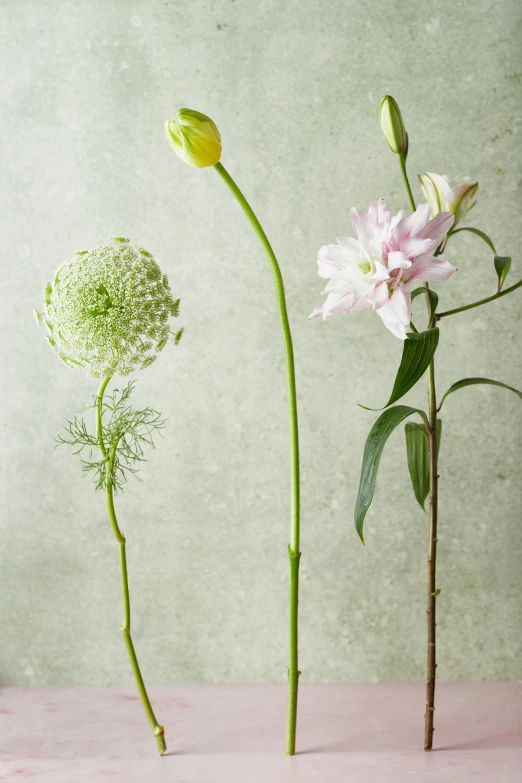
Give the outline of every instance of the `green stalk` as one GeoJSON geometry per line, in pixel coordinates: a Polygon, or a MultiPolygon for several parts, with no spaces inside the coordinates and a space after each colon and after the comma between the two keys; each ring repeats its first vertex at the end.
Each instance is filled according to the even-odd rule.
{"type": "MultiPolygon", "coordinates": [[[[426,704],[424,750],[431,751],[433,743],[435,700],[436,666],[436,599],[439,592],[436,588],[436,565],[437,539],[438,504],[438,465],[437,442],[437,410],[434,361],[431,361],[428,370],[429,404],[429,421],[430,425],[429,442],[430,477],[429,516],[429,537],[427,567],[428,575],[427,622],[427,633],[428,637],[427,656],[426,704]]],[[[429,328],[435,327],[433,321],[429,328]]]]}
{"type": "Polygon", "coordinates": [[[297,402],[293,346],[286,304],[283,280],[277,259],[265,233],[244,195],[222,164],[218,162],[214,167],[225,182],[240,205],[262,246],[272,270],[286,356],[291,453],[291,519],[290,542],[288,549],[290,562],[289,606],[289,641],[288,696],[286,739],[286,754],[291,755],[295,754],[297,712],[298,680],[300,673],[298,667],[298,578],[300,555],[300,500],[299,453],[297,402]]]}
{"type": "Polygon", "coordinates": [[[457,313],[466,311],[490,302],[502,297],[514,291],[522,286],[522,279],[512,286],[476,302],[447,311],[441,313],[437,313],[436,316],[437,320],[457,313]]]}
{"type": "Polygon", "coordinates": [[[111,377],[107,377],[101,384],[97,397],[97,427],[98,443],[101,453],[107,461],[106,495],[108,514],[112,529],[119,546],[121,579],[124,611],[124,620],[120,627],[144,710],[154,735],[160,755],[164,754],[167,748],[164,736],[164,729],[157,721],[150,702],[139,666],[131,635],[130,595],[129,590],[126,554],[126,540],[119,527],[115,511],[113,493],[113,473],[118,441],[112,444],[108,452],[103,440],[102,421],[102,408],[103,394],[111,377]]]}
{"type": "MultiPolygon", "coordinates": [[[[433,359],[428,368],[429,422],[429,449],[430,473],[429,518],[427,571],[428,590],[427,609],[427,668],[424,750],[431,751],[433,743],[435,700],[436,665],[436,600],[438,593],[436,585],[437,524],[438,520],[438,477],[437,430],[437,409],[435,379],[435,365],[433,359]]],[[[406,170],[406,161],[404,155],[400,155],[399,159],[401,170],[412,210],[415,211],[416,207],[406,170]]],[[[436,316],[429,325],[430,330],[436,326],[436,316]]],[[[428,294],[426,299],[428,309],[430,313],[430,304],[428,294]]],[[[429,290],[429,284],[425,283],[425,288],[429,290]]]]}
{"type": "Polygon", "coordinates": [[[406,167],[406,158],[403,152],[402,154],[399,155],[399,162],[403,179],[410,203],[413,212],[416,212],[416,207],[415,202],[409,181],[407,174],[406,167]]]}

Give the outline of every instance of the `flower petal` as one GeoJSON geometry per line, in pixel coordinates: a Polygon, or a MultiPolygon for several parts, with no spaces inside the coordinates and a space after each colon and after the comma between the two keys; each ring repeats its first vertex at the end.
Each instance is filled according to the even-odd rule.
{"type": "Polygon", "coordinates": [[[401,251],[412,260],[420,256],[428,254],[438,246],[435,241],[430,238],[421,238],[418,236],[410,236],[400,240],[400,251],[401,251]]]}
{"type": "Polygon", "coordinates": [[[359,242],[366,247],[372,232],[372,225],[370,220],[368,214],[360,212],[354,208],[352,208],[349,213],[353,229],[357,235],[359,242]]]}
{"type": "Polygon", "coordinates": [[[374,262],[375,270],[376,270],[371,276],[373,280],[380,281],[384,281],[390,278],[389,272],[385,265],[376,259],[374,262]]]}
{"type": "Polygon", "coordinates": [[[400,339],[404,340],[411,321],[411,300],[410,295],[403,290],[401,286],[396,286],[393,291],[392,295],[388,298],[386,304],[377,310],[385,325],[394,335],[400,339]]]}
{"type": "Polygon", "coordinates": [[[391,251],[388,255],[388,269],[390,272],[397,268],[403,269],[407,269],[412,266],[412,262],[403,252],[399,251],[391,251]]]}
{"type": "Polygon", "coordinates": [[[431,206],[431,213],[433,217],[439,212],[446,208],[444,202],[451,190],[451,186],[447,177],[430,172],[426,172],[424,175],[419,177],[423,191],[431,206]]]}
{"type": "Polygon", "coordinates": [[[446,198],[445,207],[455,214],[455,221],[457,222],[476,204],[476,194],[478,187],[478,183],[465,182],[454,186],[446,198]]]}
{"type": "Polygon", "coordinates": [[[382,198],[379,200],[372,203],[368,210],[368,217],[374,227],[387,223],[389,224],[392,218],[391,211],[382,198]]]}
{"type": "Polygon", "coordinates": [[[425,228],[417,235],[422,238],[429,238],[435,241],[435,247],[438,247],[443,240],[454,223],[454,216],[449,212],[441,212],[429,221],[425,228]]]}
{"type": "Polygon", "coordinates": [[[366,297],[367,301],[372,304],[374,310],[378,310],[384,306],[388,300],[388,287],[386,283],[382,282],[376,282],[369,291],[366,297]]]}
{"type": "Polygon", "coordinates": [[[318,267],[318,275],[324,278],[329,278],[338,271],[344,268],[347,264],[347,255],[345,249],[335,244],[330,244],[320,248],[317,261],[318,267]]]}
{"type": "Polygon", "coordinates": [[[416,259],[408,273],[406,273],[408,290],[412,282],[442,282],[450,278],[456,271],[454,267],[446,261],[440,260],[432,256],[424,256],[416,259]]]}
{"type": "Polygon", "coordinates": [[[429,202],[418,206],[415,212],[400,221],[394,230],[393,235],[396,239],[401,240],[406,237],[419,234],[429,221],[430,215],[430,207],[429,202]]]}

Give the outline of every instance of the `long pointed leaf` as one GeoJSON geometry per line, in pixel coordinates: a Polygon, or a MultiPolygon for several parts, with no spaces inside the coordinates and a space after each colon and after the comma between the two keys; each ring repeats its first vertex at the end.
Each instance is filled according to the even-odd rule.
{"type": "Polygon", "coordinates": [[[428,367],[435,353],[439,339],[439,328],[434,328],[421,332],[408,334],[403,346],[403,353],[390,398],[383,408],[371,408],[361,405],[359,406],[369,410],[381,410],[388,407],[405,395],[420,379],[428,367]]]}
{"type": "Polygon", "coordinates": [[[439,339],[439,329],[435,328],[421,332],[410,334],[404,342],[403,353],[391,395],[385,407],[388,407],[407,393],[420,379],[428,367],[435,353],[439,339]]]}
{"type": "Polygon", "coordinates": [[[363,529],[365,516],[372,501],[375,490],[380,459],[385,445],[393,430],[408,416],[417,413],[427,422],[426,414],[422,410],[405,406],[396,406],[383,412],[374,424],[368,436],[365,446],[363,456],[360,480],[354,519],[357,532],[364,545],[363,529]]]}
{"type": "Polygon", "coordinates": [[[448,395],[458,390],[467,386],[485,384],[498,386],[511,391],[517,395],[522,399],[522,392],[510,386],[498,381],[490,379],[477,377],[478,378],[467,378],[459,381],[452,385],[444,395],[441,400],[439,409],[448,395]]]}
{"type": "Polygon", "coordinates": [[[496,250],[493,242],[489,236],[484,232],[478,229],[471,227],[462,227],[453,230],[448,233],[448,237],[463,231],[467,231],[474,234],[480,238],[488,245],[496,256],[496,250]]]}
{"type": "MultiPolygon", "coordinates": [[[[417,423],[406,423],[405,428],[406,442],[408,466],[415,496],[420,506],[425,510],[425,501],[430,489],[429,435],[425,427],[417,423]]],[[[438,450],[440,449],[440,445],[442,426],[442,421],[438,418],[437,434],[438,450]]]]}
{"type": "Polygon", "coordinates": [[[512,261],[511,257],[504,257],[494,256],[494,263],[495,269],[497,273],[498,283],[498,292],[500,292],[502,288],[504,282],[510,270],[512,261]]]}

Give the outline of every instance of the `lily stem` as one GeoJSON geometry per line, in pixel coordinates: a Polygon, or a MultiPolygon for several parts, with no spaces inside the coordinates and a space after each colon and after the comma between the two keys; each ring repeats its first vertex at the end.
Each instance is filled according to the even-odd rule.
{"type": "Polygon", "coordinates": [[[167,748],[164,736],[164,729],[157,721],[148,696],[137,658],[131,635],[130,595],[129,590],[126,554],[126,540],[119,527],[115,511],[113,493],[113,474],[118,440],[107,449],[103,440],[102,419],[103,411],[102,407],[104,391],[110,380],[109,376],[102,383],[98,392],[96,405],[98,445],[103,456],[107,461],[106,499],[109,518],[114,535],[119,546],[121,579],[124,611],[124,618],[120,629],[127,651],[133,673],[140,696],[145,714],[153,732],[160,755],[164,754],[167,748]]]}
{"type": "MultiPolygon", "coordinates": [[[[424,748],[426,752],[432,749],[433,741],[435,700],[436,665],[436,600],[437,596],[436,581],[437,528],[438,506],[438,495],[437,412],[434,359],[428,369],[429,409],[429,421],[430,425],[429,442],[430,487],[429,506],[429,535],[427,569],[428,585],[427,608],[427,667],[425,729],[424,748]]],[[[433,321],[430,328],[434,326],[433,321]]]]}
{"type": "Polygon", "coordinates": [[[406,169],[406,158],[404,154],[399,154],[399,162],[403,179],[410,203],[411,208],[414,213],[416,211],[416,207],[415,202],[409,181],[406,169]]]}
{"type": "MultiPolygon", "coordinates": [[[[436,600],[438,593],[436,586],[436,567],[438,500],[437,408],[435,380],[435,366],[433,358],[428,369],[429,421],[429,460],[430,482],[429,509],[429,526],[427,572],[428,589],[427,604],[427,669],[424,751],[431,751],[433,744],[436,671],[436,600]]],[[[401,171],[412,210],[416,211],[415,203],[406,171],[406,160],[404,155],[400,155],[399,159],[401,171]]],[[[434,328],[437,320],[437,315],[430,322],[429,329],[434,328]]],[[[428,294],[426,294],[426,302],[429,313],[430,305],[428,294]]],[[[425,282],[425,286],[428,291],[430,286],[425,282]]]]}
{"type": "Polygon", "coordinates": [[[461,312],[472,309],[500,298],[514,291],[522,286],[522,279],[512,286],[476,302],[437,314],[436,315],[436,320],[461,312]]]}
{"type": "Polygon", "coordinates": [[[288,681],[287,723],[286,732],[286,755],[295,754],[296,738],[297,706],[299,670],[298,665],[298,609],[300,546],[300,496],[299,451],[297,400],[293,346],[287,310],[283,279],[276,256],[262,227],[247,200],[233,179],[222,164],[218,162],[214,167],[231,191],[245,214],[267,257],[273,276],[286,357],[291,456],[291,517],[289,553],[290,565],[289,600],[289,648],[288,681]]]}

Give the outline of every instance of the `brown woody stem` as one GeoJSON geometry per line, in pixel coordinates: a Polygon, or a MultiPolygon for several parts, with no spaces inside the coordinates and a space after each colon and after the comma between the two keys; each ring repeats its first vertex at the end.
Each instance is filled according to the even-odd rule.
{"type": "Polygon", "coordinates": [[[433,741],[435,701],[436,666],[436,599],[439,592],[436,587],[437,518],[438,506],[437,427],[437,413],[434,360],[433,359],[428,369],[429,377],[429,421],[430,425],[429,444],[430,470],[429,523],[429,537],[427,567],[428,585],[427,608],[427,665],[425,729],[424,748],[427,752],[432,749],[433,741]]]}

